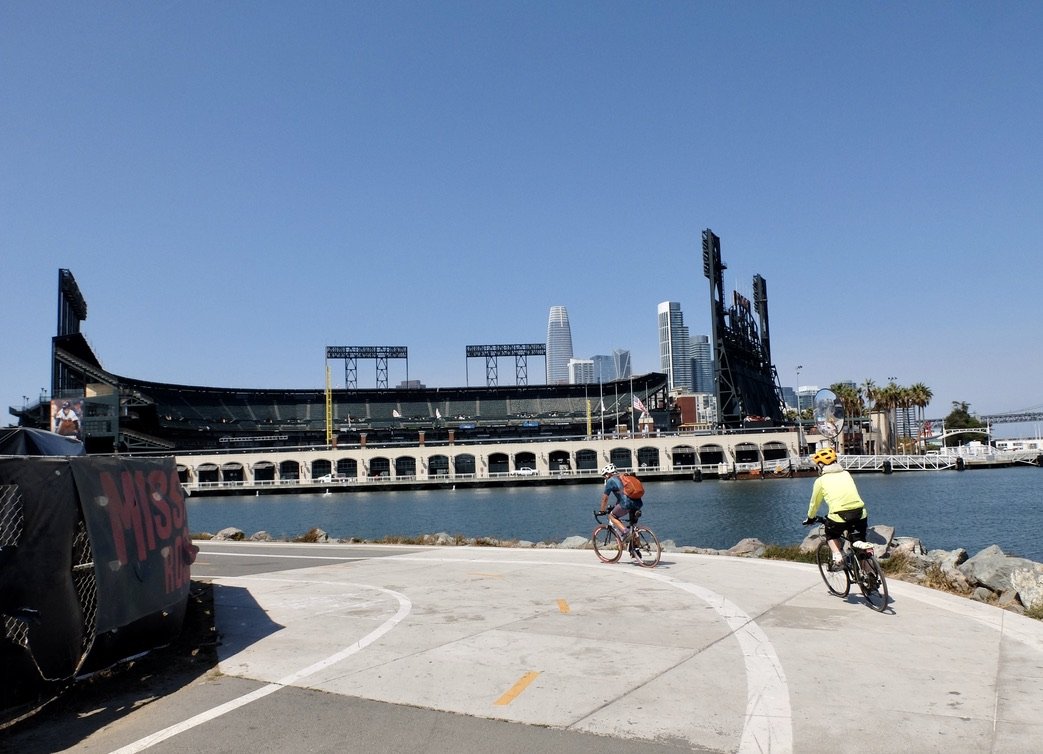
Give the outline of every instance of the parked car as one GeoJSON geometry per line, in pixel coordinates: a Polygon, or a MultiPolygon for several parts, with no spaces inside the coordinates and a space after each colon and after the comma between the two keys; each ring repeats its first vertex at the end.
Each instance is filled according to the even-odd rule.
{"type": "Polygon", "coordinates": [[[529,467],[522,467],[511,472],[511,476],[534,476],[538,474],[536,470],[529,467]]]}

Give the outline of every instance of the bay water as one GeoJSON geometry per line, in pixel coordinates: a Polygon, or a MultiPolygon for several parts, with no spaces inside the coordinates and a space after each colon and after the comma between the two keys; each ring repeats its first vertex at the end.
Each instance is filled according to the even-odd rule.
{"type": "MultiPolygon", "coordinates": [[[[591,512],[600,504],[601,480],[591,480],[590,484],[406,491],[370,490],[323,494],[188,498],[189,529],[194,533],[215,532],[234,526],[249,535],[262,530],[279,539],[296,537],[317,526],[333,537],[378,540],[386,536],[414,536],[444,532],[453,535],[555,543],[573,535],[588,537],[596,524],[591,512]]],[[[1029,465],[998,469],[856,475],[856,483],[868,507],[870,524],[893,525],[896,536],[918,537],[927,549],[966,549],[970,555],[996,543],[1007,553],[1043,563],[1043,470],[1029,465]]],[[[662,541],[671,540],[677,545],[725,549],[750,536],[777,545],[798,544],[808,531],[799,524],[806,514],[813,478],[691,482],[647,482],[643,523],[651,527],[662,541]]]]}

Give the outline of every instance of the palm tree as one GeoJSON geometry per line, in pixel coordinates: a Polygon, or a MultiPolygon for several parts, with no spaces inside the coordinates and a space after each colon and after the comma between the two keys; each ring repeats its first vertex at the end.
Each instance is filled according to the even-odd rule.
{"type": "MultiPolygon", "coordinates": [[[[875,382],[870,378],[866,378],[860,387],[866,403],[866,411],[870,417],[877,412],[876,401],[877,403],[878,388],[875,382]]],[[[874,451],[878,450],[874,446],[874,451]]]]}
{"type": "Polygon", "coordinates": [[[925,409],[933,397],[933,393],[930,388],[920,381],[909,387],[913,397],[913,403],[919,410],[918,425],[922,428],[918,435],[923,438],[924,445],[926,446],[926,437],[924,437],[922,429],[925,421],[925,409]]]}
{"type": "Polygon", "coordinates": [[[897,451],[897,420],[896,409],[900,406],[902,388],[892,380],[885,386],[876,390],[875,397],[875,403],[876,407],[887,414],[888,420],[890,440],[888,450],[893,453],[897,451]]]}
{"type": "Polygon", "coordinates": [[[837,396],[843,407],[846,420],[850,428],[856,420],[861,417],[862,411],[862,401],[860,391],[849,384],[839,383],[834,383],[830,388],[837,396]]]}
{"type": "MultiPolygon", "coordinates": [[[[899,405],[903,410],[903,427],[907,433],[910,431],[908,418],[910,409],[914,406],[913,392],[911,388],[906,386],[899,386],[899,405]]],[[[909,443],[905,442],[900,444],[902,445],[903,453],[906,452],[906,447],[909,443]]],[[[908,434],[901,439],[907,440],[910,438],[908,434]]],[[[896,426],[897,424],[897,415],[896,417],[896,426]]]]}

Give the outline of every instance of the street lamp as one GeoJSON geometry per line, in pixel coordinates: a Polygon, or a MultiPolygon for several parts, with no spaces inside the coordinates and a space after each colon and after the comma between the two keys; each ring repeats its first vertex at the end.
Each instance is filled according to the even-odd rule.
{"type": "Polygon", "coordinates": [[[798,434],[798,453],[802,453],[804,448],[804,444],[799,390],[800,372],[804,366],[798,365],[796,368],[796,384],[794,390],[795,390],[797,410],[798,434]]]}
{"type": "MultiPolygon", "coordinates": [[[[897,454],[899,449],[898,440],[898,420],[896,395],[893,395],[891,407],[893,432],[892,441],[892,452],[897,454]]],[[[890,385],[897,387],[897,377],[893,376],[887,378],[890,385]]]]}

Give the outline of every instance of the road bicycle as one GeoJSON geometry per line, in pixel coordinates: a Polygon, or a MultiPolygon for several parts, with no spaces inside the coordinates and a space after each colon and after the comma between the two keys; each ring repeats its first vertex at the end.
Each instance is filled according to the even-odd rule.
{"type": "MultiPolygon", "coordinates": [[[[841,569],[833,565],[832,552],[827,540],[823,540],[817,549],[816,558],[819,571],[829,591],[834,595],[845,597],[849,594],[852,583],[856,583],[870,607],[881,612],[886,609],[888,602],[888,592],[886,580],[872,545],[863,541],[855,541],[851,529],[844,529],[841,539],[843,559],[843,565],[841,569]]],[[[824,524],[826,519],[820,516],[812,519],[810,523],[824,524]]]]}
{"type": "Polygon", "coordinates": [[[631,523],[622,534],[608,521],[601,521],[602,517],[610,515],[608,511],[602,512],[595,509],[594,516],[598,523],[592,534],[592,542],[596,555],[602,562],[609,563],[617,562],[625,549],[635,556],[637,564],[649,568],[654,567],[660,562],[662,547],[655,533],[646,526],[635,524],[641,514],[640,510],[631,511],[631,523]]]}

